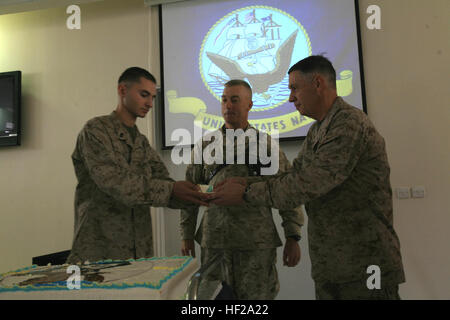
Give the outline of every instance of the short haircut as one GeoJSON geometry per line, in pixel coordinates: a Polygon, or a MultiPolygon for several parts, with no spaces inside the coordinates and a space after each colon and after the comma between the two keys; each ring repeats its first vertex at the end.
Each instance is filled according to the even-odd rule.
{"type": "Polygon", "coordinates": [[[313,55],[308,57],[301,60],[295,64],[289,69],[288,74],[294,71],[299,71],[305,75],[309,75],[314,73],[318,73],[322,75],[326,76],[330,84],[336,89],[336,72],[331,62],[325,57],[321,55],[313,55]]]}
{"type": "Polygon", "coordinates": [[[238,79],[232,79],[225,83],[224,87],[242,86],[248,89],[250,93],[250,97],[252,97],[252,90],[250,85],[246,81],[238,79]]]}
{"type": "Polygon", "coordinates": [[[123,82],[140,82],[140,78],[142,77],[156,84],[156,80],[154,76],[151,73],[144,69],[137,67],[130,67],[123,72],[119,78],[118,82],[119,84],[123,82]]]}

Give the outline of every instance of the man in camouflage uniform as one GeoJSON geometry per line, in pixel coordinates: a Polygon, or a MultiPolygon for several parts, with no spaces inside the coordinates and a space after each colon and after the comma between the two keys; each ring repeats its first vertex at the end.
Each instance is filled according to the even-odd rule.
{"type": "Polygon", "coordinates": [[[390,170],[386,153],[384,140],[364,113],[348,104],[336,94],[336,75],[332,64],[323,56],[311,56],[295,64],[289,71],[289,87],[291,91],[289,99],[301,114],[317,120],[310,129],[291,170],[267,181],[250,184],[242,179],[230,181],[218,187],[211,203],[226,205],[265,205],[283,209],[293,208],[304,203],[308,214],[308,236],[313,278],[316,286],[316,298],[321,299],[399,299],[398,284],[405,281],[399,241],[393,227],[392,193],[390,183],[390,170]],[[376,282],[376,273],[368,272],[370,266],[378,266],[381,288],[370,289],[376,282]]]}
{"type": "MultiPolygon", "coordinates": [[[[195,239],[201,246],[201,256],[202,266],[209,265],[219,256],[220,264],[208,277],[224,281],[233,288],[235,294],[238,299],[274,299],[279,291],[279,285],[276,267],[276,247],[283,245],[274,224],[270,206],[243,205],[238,207],[219,207],[214,205],[206,209],[195,239]]],[[[253,181],[263,181],[268,176],[261,176],[261,167],[250,160],[250,154],[258,142],[258,148],[264,148],[258,140],[245,139],[230,141],[234,147],[232,165],[226,158],[226,140],[231,138],[226,133],[226,129],[240,130],[242,135],[261,134],[271,151],[271,138],[266,134],[260,133],[248,123],[248,113],[252,107],[251,88],[244,80],[231,80],[226,84],[222,97],[222,113],[225,123],[223,127],[212,134],[220,137],[218,147],[223,149],[221,163],[203,160],[202,164],[189,164],[186,173],[186,179],[196,184],[208,184],[213,186],[229,177],[244,176],[253,181]],[[243,164],[237,161],[239,143],[245,143],[245,154],[247,158],[243,164]]],[[[296,265],[300,259],[300,248],[297,242],[300,238],[300,230],[304,220],[303,212],[299,208],[294,210],[281,210],[280,214],[283,220],[283,225],[286,241],[283,260],[285,265],[292,267],[296,265]]],[[[182,254],[195,256],[194,236],[198,213],[198,207],[181,211],[182,254]]],[[[289,169],[290,165],[283,152],[276,148],[279,159],[279,171],[283,172],[289,169]]],[[[204,151],[215,140],[205,137],[199,143],[204,151]]]]}
{"type": "Polygon", "coordinates": [[[144,117],[152,107],[156,91],[156,80],[148,71],[135,67],[126,70],[119,79],[118,88],[119,102],[117,108],[109,115],[97,117],[89,120],[79,134],[72,158],[78,182],[75,195],[75,217],[73,246],[67,263],[73,263],[111,259],[127,259],[153,256],[152,228],[149,206],[169,206],[178,207],[186,201],[203,204],[198,186],[186,181],[175,182],[170,178],[167,170],[155,150],[151,148],[146,137],[139,132],[135,124],[137,117],[144,117]]]}

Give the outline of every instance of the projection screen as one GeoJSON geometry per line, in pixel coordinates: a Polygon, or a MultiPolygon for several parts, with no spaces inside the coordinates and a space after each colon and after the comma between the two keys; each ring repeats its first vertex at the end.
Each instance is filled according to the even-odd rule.
{"type": "Polygon", "coordinates": [[[249,122],[258,129],[270,134],[276,130],[281,140],[297,139],[304,137],[314,120],[300,115],[289,101],[288,77],[287,70],[296,62],[312,54],[321,54],[330,59],[336,69],[338,94],[351,104],[366,112],[359,39],[357,4],[355,0],[325,0],[215,1],[194,0],[166,4],[160,6],[163,126],[162,139],[163,148],[195,143],[194,128],[201,129],[202,134],[220,128],[223,124],[220,101],[224,85],[229,79],[244,79],[252,86],[254,104],[249,116],[249,122]],[[175,133],[181,131],[190,136],[182,142],[175,133]]]}

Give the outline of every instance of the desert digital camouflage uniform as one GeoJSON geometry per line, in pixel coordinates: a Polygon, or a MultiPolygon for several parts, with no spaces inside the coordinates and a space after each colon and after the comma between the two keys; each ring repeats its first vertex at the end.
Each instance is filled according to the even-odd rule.
{"type": "Polygon", "coordinates": [[[316,290],[316,299],[321,300],[399,300],[400,298],[398,291],[398,284],[395,285],[391,284],[382,285],[380,289],[369,290],[365,281],[357,281],[346,283],[318,282],[315,283],[316,290]]]}
{"type": "MultiPolygon", "coordinates": [[[[273,222],[272,209],[267,206],[256,206],[252,205],[235,207],[223,207],[211,205],[205,212],[197,233],[195,234],[198,212],[198,208],[181,211],[180,227],[182,239],[195,239],[202,247],[201,259],[204,266],[217,255],[221,255],[228,271],[226,276],[219,269],[213,276],[225,281],[232,286],[238,299],[274,299],[279,291],[279,285],[276,267],[276,247],[283,245],[273,222]]],[[[223,165],[215,163],[209,165],[205,163],[189,165],[186,172],[186,180],[198,184],[204,184],[215,185],[229,177],[247,177],[251,181],[261,181],[266,179],[270,176],[259,176],[259,172],[253,165],[240,164],[223,165]]],[[[301,208],[293,210],[280,210],[285,237],[294,236],[300,236],[300,230],[304,220],[303,212],[301,208]]],[[[286,171],[291,166],[284,154],[280,149],[279,154],[279,171],[286,171]]],[[[223,164],[226,160],[226,143],[225,126],[221,130],[223,138],[223,164]]],[[[204,138],[202,142],[202,150],[212,143],[204,138]]],[[[268,144],[269,155],[271,141],[269,135],[263,134],[268,144]]],[[[245,154],[249,155],[249,143],[246,139],[245,146],[245,154]]],[[[258,132],[255,128],[249,126],[244,130],[254,130],[258,132]]],[[[235,158],[238,150],[236,142],[234,153],[235,158]]],[[[248,157],[245,163],[249,163],[248,157]]]]}
{"type": "Polygon", "coordinates": [[[138,132],[136,125],[134,143],[129,131],[120,121],[114,111],[110,115],[97,117],[88,121],[80,133],[72,157],[78,183],[75,195],[75,217],[73,247],[67,263],[72,263],[110,259],[127,259],[153,256],[152,230],[149,206],[168,206],[174,182],[169,176],[168,171],[155,150],[151,148],[146,137],[138,132]]]}
{"type": "Polygon", "coordinates": [[[337,97],[332,107],[323,120],[312,125],[296,159],[293,163],[293,170],[282,174],[267,182],[252,184],[244,196],[247,203],[255,205],[266,205],[282,209],[292,208],[304,203],[308,217],[308,236],[313,278],[319,288],[324,284],[341,284],[358,282],[364,286],[369,276],[366,269],[371,265],[378,265],[381,271],[381,287],[394,286],[405,281],[399,241],[393,227],[392,193],[389,176],[390,172],[384,140],[364,113],[345,102],[341,97],[337,97]]]}

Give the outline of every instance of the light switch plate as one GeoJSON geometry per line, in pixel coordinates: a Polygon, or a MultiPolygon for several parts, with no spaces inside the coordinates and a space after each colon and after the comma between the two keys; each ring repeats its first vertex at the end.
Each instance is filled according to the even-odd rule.
{"type": "Polygon", "coordinates": [[[396,192],[398,200],[399,199],[409,199],[410,197],[410,189],[407,187],[398,187],[400,188],[396,188],[396,192]]]}
{"type": "Polygon", "coordinates": [[[423,186],[415,186],[411,188],[411,192],[412,198],[424,198],[425,196],[425,187],[423,186]]]}

